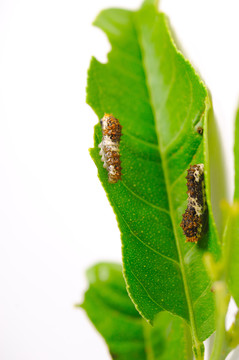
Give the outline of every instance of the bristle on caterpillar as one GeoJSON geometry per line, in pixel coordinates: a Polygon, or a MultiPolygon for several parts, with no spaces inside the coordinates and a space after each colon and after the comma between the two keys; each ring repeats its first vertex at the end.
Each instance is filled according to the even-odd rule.
{"type": "Polygon", "coordinates": [[[186,237],[186,242],[190,242],[197,243],[200,238],[201,237],[204,225],[207,206],[205,193],[204,172],[204,164],[197,164],[192,166],[187,170],[188,174],[186,177],[188,190],[187,192],[188,196],[188,204],[184,214],[182,215],[183,217],[182,221],[180,225],[181,226],[186,237]]]}
{"type": "Polygon", "coordinates": [[[101,160],[104,162],[103,167],[107,168],[108,174],[108,179],[109,183],[117,183],[121,178],[121,163],[120,159],[119,146],[121,135],[121,130],[122,128],[120,124],[118,119],[116,119],[113,115],[109,114],[104,114],[104,117],[100,121],[102,129],[102,134],[103,136],[102,141],[99,145],[100,149],[101,160]]]}

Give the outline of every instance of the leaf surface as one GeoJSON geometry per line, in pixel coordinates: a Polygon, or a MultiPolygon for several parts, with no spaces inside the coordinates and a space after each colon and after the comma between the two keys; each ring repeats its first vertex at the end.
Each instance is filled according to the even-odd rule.
{"type": "Polygon", "coordinates": [[[211,283],[203,264],[202,257],[205,248],[218,257],[219,251],[215,226],[212,216],[210,201],[208,200],[209,215],[207,230],[198,245],[186,243],[180,223],[187,205],[186,170],[192,165],[201,163],[205,164],[206,192],[209,200],[209,181],[207,154],[207,123],[210,104],[207,90],[191,66],[177,49],[171,36],[166,16],[162,13],[158,13],[151,1],[146,1],[140,10],[136,12],[119,9],[109,9],[101,12],[94,23],[107,34],[112,47],[107,64],[102,64],[93,58],[89,69],[87,101],[100,119],[104,113],[111,113],[121,121],[123,135],[120,144],[120,150],[122,165],[122,180],[113,185],[108,183],[107,172],[102,166],[98,146],[102,139],[100,123],[95,128],[95,145],[91,153],[99,172],[99,176],[116,215],[122,236],[124,274],[130,296],[139,312],[151,322],[159,312],[166,310],[185,319],[191,327],[194,346],[200,348],[200,342],[206,339],[214,330],[214,294],[210,291],[211,283]],[[198,127],[204,128],[203,135],[198,132],[198,127]]]}
{"type": "Polygon", "coordinates": [[[85,294],[85,299],[81,306],[86,312],[91,321],[104,338],[108,346],[113,359],[124,360],[132,359],[143,360],[171,360],[176,358],[179,360],[189,360],[193,358],[191,348],[190,331],[188,326],[185,321],[166,312],[161,312],[156,318],[154,328],[150,325],[139,315],[127,294],[124,280],[122,274],[122,269],[120,265],[109,263],[101,263],[94,266],[88,270],[87,276],[89,283],[89,288],[85,294]]]}

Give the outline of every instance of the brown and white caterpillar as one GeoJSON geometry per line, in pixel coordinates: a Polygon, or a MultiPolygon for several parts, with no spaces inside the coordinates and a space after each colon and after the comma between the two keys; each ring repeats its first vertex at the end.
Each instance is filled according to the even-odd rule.
{"type": "Polygon", "coordinates": [[[187,192],[188,196],[188,204],[184,214],[182,215],[183,219],[180,225],[181,226],[186,237],[186,242],[192,242],[197,243],[201,236],[205,221],[205,218],[207,207],[205,192],[204,173],[204,164],[197,164],[192,166],[187,170],[188,174],[186,177],[188,190],[187,192]]]}
{"type": "Polygon", "coordinates": [[[101,123],[103,137],[102,141],[99,145],[100,149],[101,160],[104,162],[103,167],[107,168],[108,174],[108,181],[111,183],[117,183],[117,181],[121,179],[121,163],[120,159],[119,146],[121,135],[121,126],[118,119],[117,119],[110,114],[104,114],[103,118],[100,121],[100,125],[101,123]]]}

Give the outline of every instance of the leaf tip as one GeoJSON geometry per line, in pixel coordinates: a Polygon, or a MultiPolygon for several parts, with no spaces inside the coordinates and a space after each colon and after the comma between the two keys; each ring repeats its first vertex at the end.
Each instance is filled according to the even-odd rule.
{"type": "Polygon", "coordinates": [[[161,0],[145,0],[142,5],[142,7],[147,6],[153,5],[156,9],[157,11],[159,7],[159,1],[161,0]]]}
{"type": "Polygon", "coordinates": [[[79,303],[73,305],[74,308],[80,308],[84,309],[84,303],[80,304],[82,303],[78,304],[79,303]]]}

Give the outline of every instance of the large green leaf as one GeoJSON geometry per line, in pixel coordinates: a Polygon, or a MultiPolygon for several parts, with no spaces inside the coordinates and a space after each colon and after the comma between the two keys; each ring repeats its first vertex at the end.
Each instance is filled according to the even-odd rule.
{"type": "Polygon", "coordinates": [[[232,295],[239,307],[239,284],[238,280],[239,266],[239,108],[236,115],[235,130],[235,135],[234,154],[235,176],[234,204],[229,210],[229,216],[225,236],[226,241],[225,244],[226,249],[225,250],[229,257],[228,262],[228,285],[232,295]]]}
{"type": "Polygon", "coordinates": [[[171,360],[176,358],[179,360],[189,360],[193,358],[192,354],[189,328],[185,321],[166,312],[161,312],[156,318],[154,328],[150,325],[139,315],[128,296],[122,274],[122,267],[116,264],[105,263],[101,263],[94,266],[87,271],[87,276],[89,283],[89,288],[85,294],[85,299],[81,306],[85,311],[96,328],[104,338],[108,346],[113,359],[124,360],[134,359],[141,360],[171,360]]]}
{"type": "MultiPolygon", "coordinates": [[[[110,202],[114,209],[122,235],[124,272],[128,291],[139,312],[151,322],[161,310],[167,310],[185,319],[191,326],[193,340],[196,351],[201,352],[200,342],[207,338],[214,330],[214,294],[210,291],[211,283],[204,267],[202,259],[203,251],[207,249],[217,256],[219,252],[216,232],[209,199],[209,185],[207,142],[207,123],[210,106],[209,96],[205,87],[189,63],[176,48],[170,33],[167,19],[163,13],[158,13],[152,1],[146,1],[141,9],[136,12],[119,9],[104,10],[96,19],[95,24],[106,32],[112,46],[107,64],[102,64],[93,58],[89,70],[87,100],[100,119],[104,113],[111,113],[119,119],[123,127],[120,148],[122,164],[122,181],[112,185],[108,183],[106,170],[102,166],[98,146],[102,138],[100,123],[95,128],[95,145],[91,153],[99,172],[99,176],[110,202]],[[209,209],[208,228],[198,245],[186,243],[180,224],[187,202],[185,175],[189,164],[205,163],[206,188],[209,209]],[[198,127],[204,128],[203,135],[197,132],[198,127]]],[[[104,226],[107,232],[107,218],[104,226]]]]}

